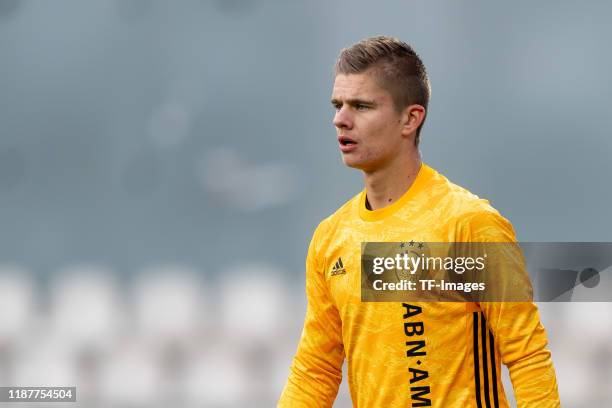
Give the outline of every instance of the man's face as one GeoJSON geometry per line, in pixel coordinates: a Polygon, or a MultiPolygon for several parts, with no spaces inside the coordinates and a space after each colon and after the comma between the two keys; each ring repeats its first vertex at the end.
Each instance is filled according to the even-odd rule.
{"type": "Polygon", "coordinates": [[[371,70],[360,74],[338,74],[335,79],[332,95],[332,103],[336,110],[333,123],[336,128],[344,165],[370,172],[386,167],[397,155],[401,153],[400,146],[402,142],[402,114],[396,111],[390,93],[378,85],[371,70]]]}

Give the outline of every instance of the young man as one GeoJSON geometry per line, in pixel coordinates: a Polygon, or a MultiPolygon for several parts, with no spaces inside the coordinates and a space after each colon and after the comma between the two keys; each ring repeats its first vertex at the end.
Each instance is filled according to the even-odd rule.
{"type": "Polygon", "coordinates": [[[555,375],[545,334],[535,305],[530,302],[412,302],[361,302],[361,242],[516,242],[513,227],[488,202],[455,185],[422,162],[418,148],[420,131],[425,120],[430,92],[429,82],[423,63],[409,45],[394,38],[377,37],[364,40],[342,51],[337,61],[332,103],[336,110],[334,121],[343,163],[363,172],[365,189],[318,226],[311,241],[306,262],[306,288],[308,304],[302,337],[278,407],[332,407],[341,380],[343,359],[348,360],[348,381],[354,407],[364,408],[421,407],[508,407],[501,380],[500,362],[508,366],[518,406],[539,408],[560,406],[555,375]]]}

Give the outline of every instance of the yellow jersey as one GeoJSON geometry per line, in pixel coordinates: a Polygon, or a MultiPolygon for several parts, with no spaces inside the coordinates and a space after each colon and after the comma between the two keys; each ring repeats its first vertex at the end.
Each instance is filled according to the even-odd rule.
{"type": "Polygon", "coordinates": [[[282,408],[314,407],[332,407],[342,378],[342,361],[347,360],[348,383],[354,408],[447,407],[509,407],[501,380],[501,362],[508,367],[518,407],[560,407],[556,378],[546,337],[536,305],[531,302],[411,302],[361,302],[360,250],[362,242],[516,242],[512,225],[486,201],[452,183],[424,163],[414,182],[401,198],[387,207],[371,211],[367,209],[365,189],[317,226],[310,244],[306,264],[306,290],[308,303],[302,336],[278,405],[282,408]]]}

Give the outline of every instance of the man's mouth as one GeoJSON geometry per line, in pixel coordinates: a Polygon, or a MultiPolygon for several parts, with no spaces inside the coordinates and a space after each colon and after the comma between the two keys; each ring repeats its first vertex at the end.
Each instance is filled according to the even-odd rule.
{"type": "Polygon", "coordinates": [[[340,150],[344,153],[349,153],[356,149],[357,143],[355,140],[348,137],[342,135],[338,137],[339,145],[340,150]]]}
{"type": "Polygon", "coordinates": [[[357,144],[358,143],[354,140],[345,136],[340,136],[339,135],[338,140],[341,146],[349,146],[357,144]]]}

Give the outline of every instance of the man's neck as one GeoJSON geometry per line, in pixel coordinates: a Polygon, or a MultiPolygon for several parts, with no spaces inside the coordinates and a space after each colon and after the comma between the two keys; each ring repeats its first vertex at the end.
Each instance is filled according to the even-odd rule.
{"type": "Polygon", "coordinates": [[[421,166],[421,156],[417,149],[416,153],[405,160],[395,163],[385,168],[372,172],[364,172],[364,181],[366,189],[366,204],[370,210],[375,210],[383,208],[394,203],[410,188],[417,176],[421,166]]]}

